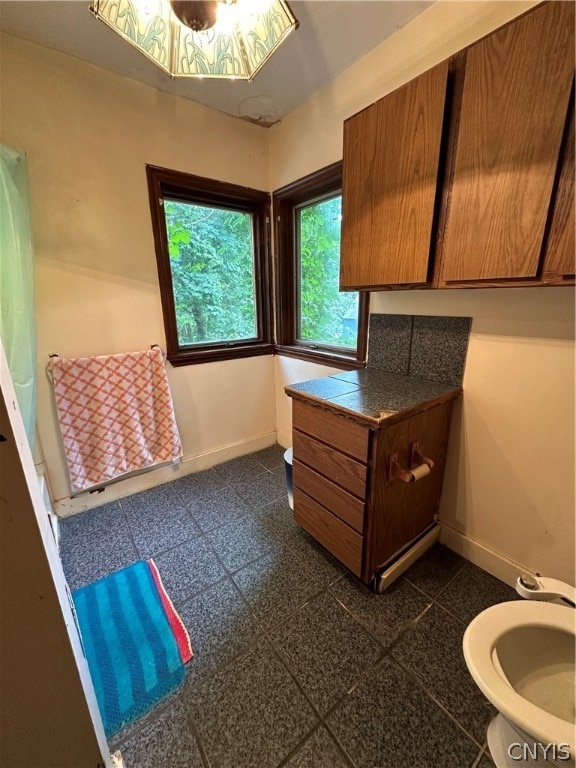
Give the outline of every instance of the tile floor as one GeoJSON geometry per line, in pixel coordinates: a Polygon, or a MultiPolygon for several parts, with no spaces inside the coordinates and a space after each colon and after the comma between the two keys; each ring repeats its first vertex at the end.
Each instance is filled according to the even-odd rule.
{"type": "Polygon", "coordinates": [[[516,592],[439,544],[431,550],[383,595],[374,595],[293,522],[286,500],[282,448],[276,446],[78,515],[62,522],[62,560],[72,590],[142,558],[154,556],[167,589],[189,631],[195,652],[183,687],[145,717],[115,737],[110,747],[121,749],[127,768],[489,768],[492,764],[485,747],[486,727],[494,712],[469,677],[461,652],[462,633],[473,616],[493,603],[516,598],[516,592]]]}

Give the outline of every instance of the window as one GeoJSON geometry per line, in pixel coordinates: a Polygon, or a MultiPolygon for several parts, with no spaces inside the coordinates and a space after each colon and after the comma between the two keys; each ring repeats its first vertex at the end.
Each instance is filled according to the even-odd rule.
{"type": "Polygon", "coordinates": [[[148,184],[167,344],[168,360],[175,365],[271,353],[269,293],[267,262],[267,241],[269,198],[267,193],[147,165],[148,184]]]}
{"type": "Polygon", "coordinates": [[[281,353],[343,367],[362,367],[365,361],[368,317],[368,302],[365,294],[339,291],[342,162],[339,162],[273,193],[273,202],[275,222],[277,265],[276,285],[277,295],[277,348],[281,353]]]}

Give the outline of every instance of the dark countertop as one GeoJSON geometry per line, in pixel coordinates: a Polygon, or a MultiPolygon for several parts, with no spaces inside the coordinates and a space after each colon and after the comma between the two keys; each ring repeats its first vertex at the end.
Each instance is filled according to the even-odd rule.
{"type": "Polygon", "coordinates": [[[312,400],[331,409],[341,410],[343,414],[376,427],[426,409],[434,402],[443,402],[457,397],[463,392],[461,388],[420,378],[389,373],[372,368],[346,372],[287,386],[284,391],[291,397],[308,401],[312,400]]]}

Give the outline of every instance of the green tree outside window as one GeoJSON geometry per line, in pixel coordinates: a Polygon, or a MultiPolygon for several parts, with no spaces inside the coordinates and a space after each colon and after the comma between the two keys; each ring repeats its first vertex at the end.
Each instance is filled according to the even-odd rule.
{"type": "Polygon", "coordinates": [[[164,205],[179,345],[183,346],[216,342],[254,339],[257,335],[256,319],[252,214],[202,205],[165,200],[164,205]]]}
{"type": "Polygon", "coordinates": [[[298,266],[298,283],[297,288],[298,306],[296,335],[299,340],[346,348],[357,348],[359,293],[339,292],[340,243],[342,198],[338,195],[324,200],[296,208],[296,235],[298,266]]]}

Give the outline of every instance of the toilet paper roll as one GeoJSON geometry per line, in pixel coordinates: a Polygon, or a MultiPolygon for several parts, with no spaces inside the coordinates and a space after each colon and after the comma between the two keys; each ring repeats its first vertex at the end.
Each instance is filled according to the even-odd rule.
{"type": "Polygon", "coordinates": [[[426,464],[422,464],[410,469],[410,474],[414,477],[413,481],[416,481],[430,474],[430,467],[426,464]]]}

